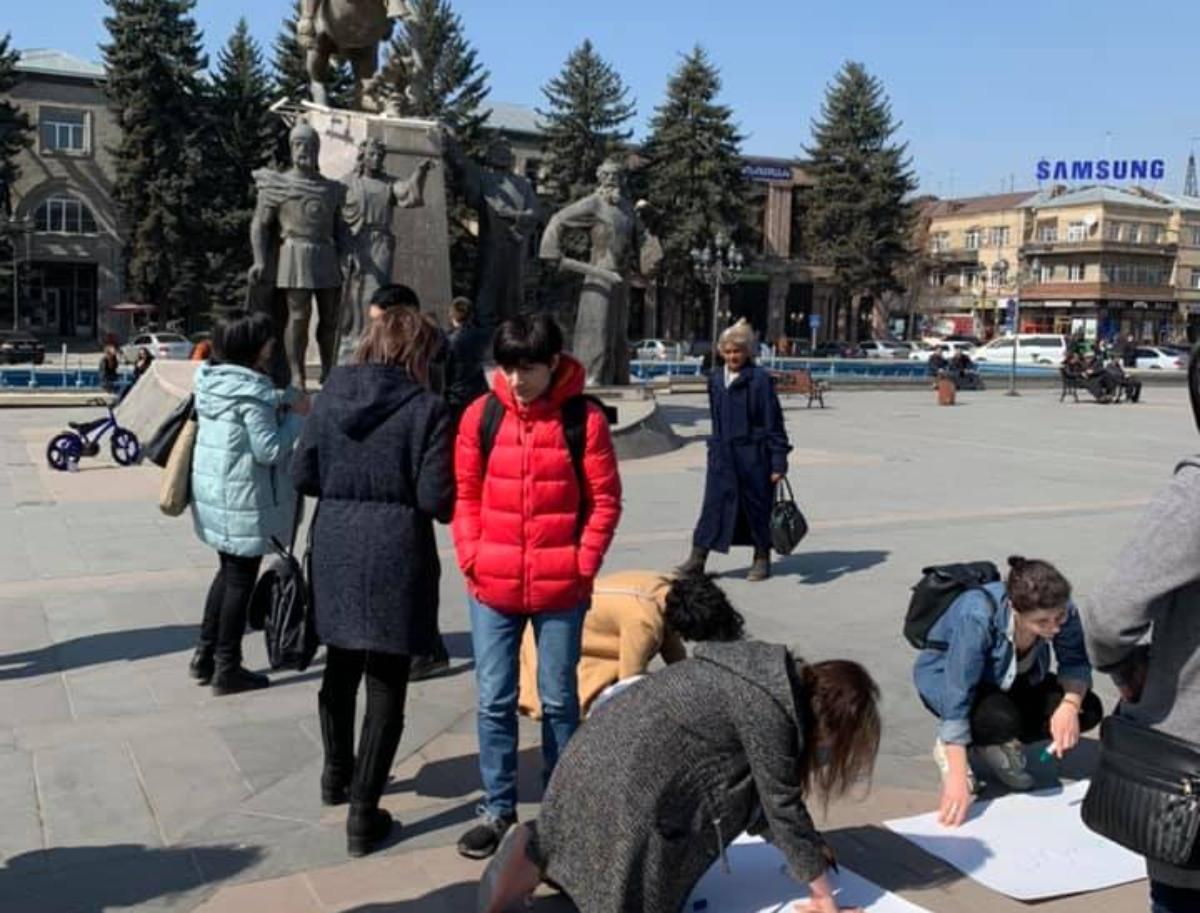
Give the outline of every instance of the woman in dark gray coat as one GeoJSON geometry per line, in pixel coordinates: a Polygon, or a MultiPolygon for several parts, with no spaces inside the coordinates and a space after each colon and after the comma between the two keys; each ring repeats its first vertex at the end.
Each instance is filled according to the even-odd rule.
{"type": "Polygon", "coordinates": [[[872,770],[879,743],[878,689],[863,667],[843,660],[808,665],[781,646],[757,642],[701,645],[694,658],[677,663],[619,694],[580,728],[557,765],[536,823],[514,829],[488,869],[480,886],[479,910],[494,913],[512,909],[544,879],[560,886],[582,913],[678,913],[697,882],[742,831],[764,835],[782,851],[794,876],[811,887],[814,913],[837,911],[825,872],[833,858],[804,804],[815,793],[821,800],[840,795],[872,770]]]}
{"type": "Polygon", "coordinates": [[[295,454],[293,470],[298,491],[319,499],[313,530],[312,582],[318,635],[329,650],[318,705],[325,755],[320,791],[325,804],[351,803],[346,832],[351,855],[368,853],[391,831],[391,817],[377,806],[401,737],[411,657],[431,652],[435,641],[440,571],[433,523],[449,521],[454,503],[450,416],[444,403],[425,388],[429,360],[438,342],[436,327],[415,311],[394,308],[370,326],[359,347],[354,364],[333,369],[317,399],[295,454]],[[356,693],[365,673],[368,700],[356,759],[353,748],[356,693]]]}

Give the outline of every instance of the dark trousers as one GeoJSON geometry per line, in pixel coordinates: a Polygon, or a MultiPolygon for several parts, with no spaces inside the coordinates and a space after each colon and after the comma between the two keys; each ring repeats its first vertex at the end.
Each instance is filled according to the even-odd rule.
{"type": "Polygon", "coordinates": [[[1165,884],[1161,882],[1150,881],[1152,908],[1152,913],[1192,913],[1200,909],[1200,890],[1183,888],[1165,884]]]}
{"type": "MultiPolygon", "coordinates": [[[[971,713],[972,743],[976,745],[995,745],[1015,740],[1030,743],[1049,738],[1049,720],[1063,699],[1065,692],[1055,675],[1049,674],[1036,685],[1030,684],[1027,676],[1018,676],[1009,691],[1002,691],[996,685],[986,684],[979,686],[971,713]]],[[[1081,733],[1088,731],[1099,725],[1103,715],[1103,707],[1098,697],[1090,690],[1084,698],[1080,720],[1081,733]]]]}
{"type": "Polygon", "coordinates": [[[319,698],[319,709],[326,755],[324,776],[328,782],[350,783],[350,798],[353,803],[376,806],[383,791],[403,732],[405,708],[411,660],[409,656],[371,651],[349,650],[329,645],[319,698]],[[366,678],[366,709],[356,758],[353,751],[356,698],[360,682],[366,678]]]}
{"type": "Polygon", "coordinates": [[[220,566],[211,586],[206,600],[199,642],[199,649],[214,653],[218,667],[231,667],[239,665],[242,657],[241,642],[246,627],[249,604],[262,561],[261,557],[244,557],[218,552],[220,566]]]}

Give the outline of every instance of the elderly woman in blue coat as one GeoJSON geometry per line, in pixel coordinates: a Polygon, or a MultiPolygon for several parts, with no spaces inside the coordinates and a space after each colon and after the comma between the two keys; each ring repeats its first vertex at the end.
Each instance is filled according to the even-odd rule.
{"type": "Polygon", "coordinates": [[[1061,757],[1077,746],[1081,733],[1098,725],[1103,714],[1101,702],[1091,690],[1092,675],[1079,614],[1071,599],[1071,585],[1054,566],[1045,561],[1012,557],[1007,580],[963,591],[929,630],[926,647],[915,662],[914,679],[921,701],[940,719],[934,756],[943,780],[938,820],[954,828],[965,820],[976,789],[971,760],[1006,787],[1018,791],[1029,790],[1035,781],[1026,768],[1026,745],[1048,740],[1043,757],[1061,757]]]}
{"type": "Polygon", "coordinates": [[[733,545],[753,546],[753,563],[746,579],[757,582],[770,577],[770,521],[774,486],[786,475],[789,443],[779,400],[771,376],[753,361],[757,341],[752,327],[743,318],[722,333],[718,348],[724,364],[711,373],[708,384],[712,430],[708,445],[708,460],[703,508],[694,534],[692,555],[679,569],[681,573],[703,573],[710,550],[727,553],[733,545]]]}
{"type": "Polygon", "coordinates": [[[213,359],[198,367],[193,388],[198,424],[191,474],[191,508],[197,536],[218,553],[219,568],[206,599],[199,641],[189,671],[201,684],[212,684],[214,694],[223,695],[267,687],[268,677],[251,672],[242,667],[241,639],[245,629],[249,603],[263,556],[272,549],[272,538],[289,542],[295,510],[295,494],[290,475],[291,452],[310,404],[295,391],[278,391],[267,374],[276,338],[272,321],[266,314],[255,314],[220,322],[213,336],[213,359]]]}

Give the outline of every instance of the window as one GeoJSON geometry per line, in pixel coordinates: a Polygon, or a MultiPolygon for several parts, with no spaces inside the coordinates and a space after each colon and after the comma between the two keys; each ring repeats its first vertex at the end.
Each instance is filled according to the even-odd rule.
{"type": "Polygon", "coordinates": [[[979,229],[969,229],[964,232],[964,245],[967,250],[976,250],[980,248],[981,232],[979,229]]]}
{"type": "Polygon", "coordinates": [[[1150,234],[1149,238],[1151,243],[1156,244],[1162,244],[1165,240],[1165,230],[1163,226],[1159,225],[1153,225],[1149,227],[1150,234]]]}
{"type": "Polygon", "coordinates": [[[992,247],[1003,247],[1009,245],[1010,231],[1008,226],[998,226],[990,228],[990,242],[992,247]]]}
{"type": "Polygon", "coordinates": [[[1128,223],[1126,227],[1125,236],[1125,240],[1130,243],[1140,243],[1141,237],[1141,226],[1137,223],[1128,223]]]}
{"type": "Polygon", "coordinates": [[[1058,239],[1057,222],[1047,222],[1039,224],[1038,229],[1038,240],[1042,242],[1056,242],[1058,239]]]}
{"type": "Polygon", "coordinates": [[[1054,281],[1055,275],[1055,265],[1041,265],[1038,270],[1037,277],[1039,282],[1050,282],[1054,281]]]}
{"type": "Polygon", "coordinates": [[[1001,288],[1007,284],[1007,270],[996,267],[992,268],[990,276],[990,284],[993,289],[1001,288]]]}
{"type": "Polygon", "coordinates": [[[941,252],[945,252],[949,250],[949,234],[946,232],[939,232],[932,235],[932,251],[936,253],[941,252]]]}
{"type": "Polygon", "coordinates": [[[52,151],[82,153],[87,151],[87,113],[83,110],[44,106],[39,108],[39,128],[42,151],[52,151]]]}
{"type": "Polygon", "coordinates": [[[1106,240],[1116,241],[1120,239],[1123,223],[1116,221],[1106,221],[1104,229],[1104,236],[1106,240]]]}
{"type": "Polygon", "coordinates": [[[1191,273],[1191,288],[1200,290],[1200,269],[1193,269],[1191,273]]]}
{"type": "Polygon", "coordinates": [[[1196,247],[1200,247],[1200,226],[1193,226],[1190,228],[1191,242],[1191,246],[1196,247]]]}
{"type": "Polygon", "coordinates": [[[1087,234],[1087,224],[1081,221],[1068,223],[1067,241],[1072,242],[1080,242],[1086,240],[1087,234]]]}
{"type": "Polygon", "coordinates": [[[35,227],[38,232],[77,234],[94,234],[98,231],[96,222],[92,211],[78,199],[70,196],[55,196],[49,198],[38,207],[35,214],[35,227]]]}
{"type": "Polygon", "coordinates": [[[1068,279],[1071,281],[1084,281],[1086,271],[1085,264],[1079,263],[1068,264],[1068,279]]]}

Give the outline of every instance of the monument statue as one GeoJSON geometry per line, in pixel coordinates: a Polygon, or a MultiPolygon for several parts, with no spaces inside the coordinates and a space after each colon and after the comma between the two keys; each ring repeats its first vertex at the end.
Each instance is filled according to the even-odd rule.
{"type": "Polygon", "coordinates": [[[626,280],[634,255],[639,256],[639,268],[644,274],[653,271],[661,257],[661,246],[646,231],[625,187],[625,164],[615,157],[606,161],[597,170],[598,187],[592,194],[561,209],[550,219],[542,238],[540,257],[562,268],[585,276],[575,324],[573,354],[584,364],[588,385],[625,384],[629,381],[627,344],[628,304],[628,284],[626,280]],[[563,256],[562,234],[569,229],[588,231],[591,240],[590,261],[585,263],[563,256]]]}
{"type": "Polygon", "coordinates": [[[495,138],[488,147],[483,167],[467,158],[454,138],[448,135],[445,146],[448,162],[458,177],[468,204],[478,213],[478,261],[475,298],[477,320],[480,326],[489,328],[518,312],[523,301],[524,269],[530,236],[543,219],[542,206],[531,183],[524,177],[513,173],[514,157],[511,145],[502,137],[495,138]]]}
{"type": "Polygon", "coordinates": [[[281,330],[292,383],[303,389],[305,385],[305,363],[313,298],[317,304],[318,321],[316,335],[320,353],[322,381],[335,362],[338,327],[338,304],[342,278],[339,259],[348,249],[345,225],[341,216],[345,187],[320,175],[318,167],[320,140],[316,131],[305,122],[298,122],[288,134],[292,168],[283,174],[267,167],[252,172],[257,188],[257,203],[251,226],[251,242],[255,261],[249,272],[251,287],[262,285],[281,291],[286,302],[286,313],[276,313],[277,330],[281,330]]]}
{"type": "Polygon", "coordinates": [[[405,182],[394,181],[384,173],[384,165],[387,149],[379,138],[370,138],[360,143],[356,173],[347,181],[342,210],[343,218],[349,233],[349,273],[343,298],[341,328],[343,340],[355,344],[366,326],[365,315],[372,297],[379,288],[391,283],[396,240],[392,226],[395,208],[415,208],[423,206],[426,177],[436,164],[434,159],[422,159],[413,175],[405,182]]]}
{"type": "Polygon", "coordinates": [[[375,78],[378,70],[378,46],[391,37],[394,21],[411,22],[414,16],[406,0],[301,0],[297,31],[298,42],[305,51],[313,101],[326,107],[329,103],[330,60],[333,56],[350,61],[356,78],[355,108],[361,110],[374,106],[373,95],[375,78]]]}

